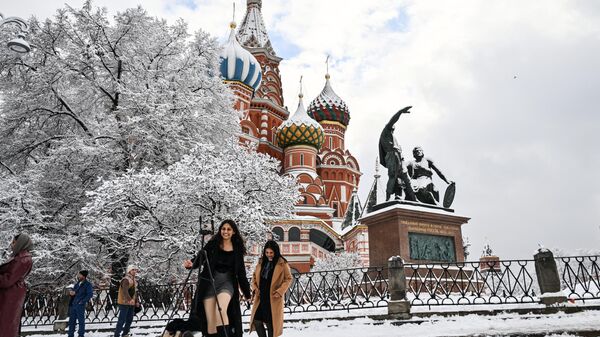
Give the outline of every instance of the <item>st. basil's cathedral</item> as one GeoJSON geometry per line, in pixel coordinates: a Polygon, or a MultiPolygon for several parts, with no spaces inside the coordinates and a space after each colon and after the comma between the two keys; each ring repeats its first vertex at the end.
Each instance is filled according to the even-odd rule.
{"type": "Polygon", "coordinates": [[[333,90],[329,73],[325,75],[325,82],[322,92],[305,108],[301,91],[298,97],[298,107],[292,115],[284,105],[282,82],[279,67],[282,58],[277,56],[267,33],[261,11],[262,0],[247,0],[247,10],[237,32],[235,23],[230,24],[231,32],[221,56],[220,73],[235,95],[235,109],[239,111],[241,118],[241,141],[254,144],[258,152],[270,155],[282,163],[281,173],[295,177],[300,185],[301,199],[295,207],[295,217],[272,224],[272,231],[281,246],[282,252],[296,271],[307,272],[316,261],[338,251],[357,252],[366,266],[369,260],[367,227],[356,222],[362,212],[362,207],[358,199],[357,190],[361,175],[358,161],[345,146],[345,134],[350,122],[350,111],[346,103],[333,90]]]}

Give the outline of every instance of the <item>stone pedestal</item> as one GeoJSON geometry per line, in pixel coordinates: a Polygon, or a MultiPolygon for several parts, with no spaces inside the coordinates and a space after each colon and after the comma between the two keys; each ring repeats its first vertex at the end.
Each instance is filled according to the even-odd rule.
{"type": "Polygon", "coordinates": [[[542,304],[549,305],[565,302],[567,299],[565,295],[560,291],[560,276],[558,272],[557,265],[552,252],[548,250],[544,250],[540,249],[534,256],[535,266],[538,283],[541,293],[539,297],[542,304]]]}
{"type": "Polygon", "coordinates": [[[390,300],[388,303],[388,315],[397,319],[410,319],[410,304],[406,297],[406,278],[404,270],[404,262],[400,256],[391,256],[388,261],[388,282],[389,286],[390,300]]]}
{"type": "Polygon", "coordinates": [[[71,297],[69,295],[69,291],[74,289],[70,286],[64,288],[62,297],[60,299],[58,304],[57,315],[57,319],[53,323],[53,331],[64,332],[67,328],[69,317],[69,305],[71,297]]]}
{"type": "Polygon", "coordinates": [[[375,205],[374,210],[359,220],[368,227],[370,266],[386,266],[388,259],[392,256],[398,255],[407,263],[440,262],[447,262],[464,261],[464,255],[461,226],[468,222],[470,218],[454,214],[453,210],[409,201],[393,201],[375,205]]]}

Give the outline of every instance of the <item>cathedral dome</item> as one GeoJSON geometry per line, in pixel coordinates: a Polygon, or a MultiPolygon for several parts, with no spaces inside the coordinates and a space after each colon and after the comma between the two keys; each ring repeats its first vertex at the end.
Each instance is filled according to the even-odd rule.
{"type": "Polygon", "coordinates": [[[346,104],[333,90],[329,80],[330,77],[328,73],[325,77],[326,81],[325,85],[322,91],[308,106],[308,115],[319,122],[324,121],[331,121],[338,122],[345,126],[347,126],[349,122],[350,116],[348,108],[346,104]]]}
{"type": "Polygon", "coordinates": [[[235,36],[235,23],[230,24],[231,30],[228,42],[225,45],[220,57],[220,72],[222,77],[227,81],[235,81],[240,82],[256,90],[260,85],[262,77],[262,71],[259,63],[251,53],[242,47],[235,36]]]}
{"type": "Polygon", "coordinates": [[[322,126],[316,121],[308,115],[304,107],[302,94],[300,94],[298,107],[295,113],[280,125],[277,131],[277,137],[279,146],[283,148],[294,145],[309,145],[319,149],[322,145],[324,141],[324,132],[322,126]]]}

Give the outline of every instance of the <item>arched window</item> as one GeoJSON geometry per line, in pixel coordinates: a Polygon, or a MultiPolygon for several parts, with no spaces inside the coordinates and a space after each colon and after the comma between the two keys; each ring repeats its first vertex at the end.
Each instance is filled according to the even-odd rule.
{"type": "Polygon", "coordinates": [[[310,236],[310,241],[318,245],[331,252],[335,252],[335,242],[328,236],[323,232],[319,230],[313,229],[310,230],[309,238],[310,236]]]}
{"type": "Polygon", "coordinates": [[[274,227],[272,230],[274,240],[279,241],[284,241],[284,232],[282,228],[280,227],[274,227]]]}
{"type": "Polygon", "coordinates": [[[304,166],[304,154],[300,154],[300,165],[303,166],[304,166]]]}
{"type": "Polygon", "coordinates": [[[300,232],[299,228],[295,227],[291,227],[288,232],[288,241],[300,241],[300,232]]]}

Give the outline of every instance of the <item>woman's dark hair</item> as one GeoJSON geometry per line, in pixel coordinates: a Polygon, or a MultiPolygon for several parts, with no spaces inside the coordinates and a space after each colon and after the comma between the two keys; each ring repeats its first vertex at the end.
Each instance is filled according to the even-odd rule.
{"type": "Polygon", "coordinates": [[[280,250],[280,248],[277,242],[273,240],[268,240],[265,244],[263,248],[262,255],[262,262],[265,263],[269,260],[268,259],[266,255],[266,249],[270,249],[274,251],[274,255],[273,262],[275,263],[277,262],[279,258],[281,258],[286,261],[288,261],[281,255],[280,250]]]}
{"type": "Polygon", "coordinates": [[[234,220],[229,219],[225,219],[220,225],[217,231],[209,241],[216,241],[216,242],[220,248],[223,241],[221,234],[222,227],[226,224],[229,224],[232,228],[235,234],[231,238],[234,250],[242,252],[242,255],[246,255],[247,251],[245,246],[245,242],[243,237],[241,234],[237,225],[234,220]]]}

